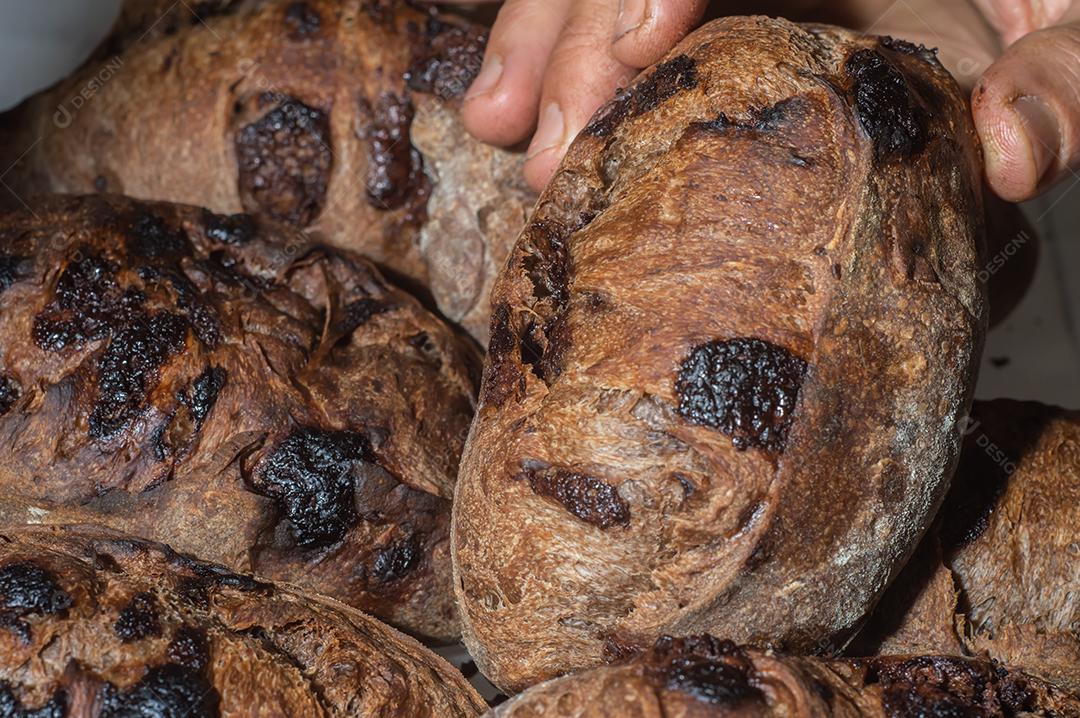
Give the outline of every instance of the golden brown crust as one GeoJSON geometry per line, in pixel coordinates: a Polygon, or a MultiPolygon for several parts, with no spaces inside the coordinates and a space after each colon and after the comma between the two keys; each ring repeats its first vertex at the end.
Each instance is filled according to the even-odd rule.
{"type": "Polygon", "coordinates": [[[308,229],[333,244],[362,252],[417,289],[430,290],[444,315],[486,341],[489,289],[535,197],[521,180],[521,156],[485,146],[460,129],[459,98],[479,68],[486,31],[460,20],[424,13],[398,0],[216,0],[207,3],[129,2],[112,38],[82,70],[49,91],[29,100],[6,120],[11,132],[0,150],[7,184],[17,192],[121,193],[138,198],[190,203],[224,213],[246,211],[308,229]]]}
{"type": "Polygon", "coordinates": [[[866,628],[850,650],[863,653],[934,652],[988,656],[1007,665],[1018,667],[1080,693],[1080,413],[1028,402],[1000,400],[975,404],[959,471],[933,530],[883,599],[866,628]]]}
{"type": "Polygon", "coordinates": [[[600,667],[537,685],[490,712],[490,718],[651,718],[661,716],[687,718],[742,718],[782,716],[789,718],[948,718],[967,716],[991,718],[1080,715],[1080,699],[1021,672],[1005,670],[989,661],[943,656],[900,656],[865,659],[826,659],[783,656],[771,652],[742,648],[706,635],[677,638],[662,637],[650,651],[621,665],[600,667]]]}
{"type": "Polygon", "coordinates": [[[0,713],[6,716],[237,716],[474,716],[484,709],[482,700],[457,671],[413,640],[348,606],[283,585],[270,584],[174,553],[166,547],[95,528],[74,526],[9,529],[0,532],[0,683],[0,713]]]}
{"type": "Polygon", "coordinates": [[[475,357],[470,347],[357,255],[328,248],[287,229],[189,207],[106,196],[31,199],[32,206],[0,212],[0,395],[0,522],[99,523],[241,570],[316,588],[418,634],[449,640],[458,632],[450,582],[448,535],[450,505],[458,460],[472,412],[475,357]]]}
{"type": "Polygon", "coordinates": [[[574,143],[521,236],[493,295],[492,336],[478,414],[464,455],[455,502],[452,546],[466,641],[486,676],[509,689],[609,659],[612,646],[649,644],[660,633],[704,630],[809,652],[842,647],[921,536],[939,503],[959,450],[958,420],[968,407],[985,321],[984,297],[975,276],[981,249],[980,171],[975,139],[960,92],[929,52],[902,43],[762,18],[726,18],[698,30],[599,113],[574,143]]]}

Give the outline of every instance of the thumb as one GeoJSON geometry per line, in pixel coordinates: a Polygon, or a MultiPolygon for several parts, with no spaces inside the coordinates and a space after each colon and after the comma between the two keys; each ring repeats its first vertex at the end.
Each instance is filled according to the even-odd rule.
{"type": "Polygon", "coordinates": [[[1014,43],[982,75],[972,95],[973,116],[983,149],[988,184],[1000,197],[1011,201],[1020,201],[1032,198],[1074,172],[1080,159],[1080,23],[1069,23],[1029,33],[1014,43]]]}

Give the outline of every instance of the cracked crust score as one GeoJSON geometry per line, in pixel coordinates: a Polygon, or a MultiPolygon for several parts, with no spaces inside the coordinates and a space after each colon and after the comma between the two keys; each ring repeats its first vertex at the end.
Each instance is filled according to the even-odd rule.
{"type": "Polygon", "coordinates": [[[963,96],[930,52],[836,29],[758,18],[726,18],[700,28],[599,112],[574,143],[520,237],[492,296],[491,340],[478,412],[462,462],[452,528],[455,576],[467,644],[484,673],[506,690],[610,659],[614,648],[650,645],[660,633],[706,630],[738,640],[809,652],[835,652],[846,643],[931,522],[959,454],[959,420],[968,409],[985,323],[984,290],[975,280],[982,244],[979,158],[963,96]]]}
{"type": "Polygon", "coordinates": [[[0,449],[0,520],[6,523],[101,523],[239,569],[316,588],[415,633],[444,640],[456,636],[448,544],[450,502],[460,453],[471,416],[477,360],[469,346],[357,255],[325,247],[294,231],[261,223],[246,215],[219,215],[191,207],[98,195],[34,200],[31,208],[0,213],[0,265],[7,268],[0,298],[0,449]]]}

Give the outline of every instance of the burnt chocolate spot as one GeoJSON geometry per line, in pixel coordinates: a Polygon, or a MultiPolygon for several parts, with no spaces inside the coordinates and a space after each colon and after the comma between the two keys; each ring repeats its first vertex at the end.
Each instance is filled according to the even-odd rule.
{"type": "Polygon", "coordinates": [[[344,336],[349,335],[358,328],[366,324],[373,316],[392,310],[391,306],[369,297],[365,297],[351,302],[345,306],[338,331],[344,336]]]}
{"type": "Polygon", "coordinates": [[[196,428],[201,427],[216,402],[219,393],[226,383],[227,373],[225,369],[218,367],[207,367],[194,381],[187,393],[180,397],[181,403],[188,407],[195,422],[196,428]]]}
{"type": "Polygon", "coordinates": [[[100,718],[133,718],[151,716],[155,718],[216,718],[219,714],[219,696],[216,689],[197,671],[184,666],[171,663],[152,667],[140,681],[125,691],[119,691],[110,685],[105,687],[100,718]]]}
{"type": "Polygon", "coordinates": [[[0,416],[7,414],[20,397],[21,393],[18,383],[11,377],[7,375],[0,375],[0,416]]]}
{"type": "Polygon", "coordinates": [[[356,522],[354,466],[357,462],[373,462],[371,447],[364,435],[345,431],[329,431],[303,426],[294,431],[264,461],[256,486],[258,491],[276,500],[289,520],[293,537],[299,547],[308,548],[324,546],[338,542],[356,522]]]}
{"type": "Polygon", "coordinates": [[[406,79],[409,88],[418,92],[431,93],[445,100],[462,95],[479,73],[487,42],[486,32],[479,28],[465,28],[443,22],[435,17],[429,17],[424,37],[414,39],[413,55],[406,79]]]}
{"type": "MultiPolygon", "coordinates": [[[[326,113],[292,98],[287,98],[256,121],[240,129],[234,138],[239,165],[239,189],[245,211],[264,214],[277,221],[299,227],[306,227],[319,215],[324,206],[332,162],[329,119],[326,113]]],[[[279,98],[267,93],[260,98],[260,106],[279,98]]]]}
{"type": "Polygon", "coordinates": [[[764,700],[761,691],[752,683],[753,665],[745,653],[732,642],[719,640],[709,635],[680,638],[661,636],[646,657],[647,673],[668,690],[679,691],[711,704],[733,706],[752,700],[764,700]]]}
{"type": "Polygon", "coordinates": [[[675,387],[680,399],[678,413],[693,423],[712,427],[732,437],[733,444],[741,451],[754,445],[776,453],[783,450],[806,367],[806,362],[781,347],[760,339],[741,337],[729,340],[715,340],[695,347],[681,366],[675,387]]]}
{"type": "Polygon", "coordinates": [[[206,235],[209,239],[220,244],[233,245],[243,245],[250,241],[255,235],[257,230],[254,218],[250,215],[242,213],[227,215],[216,214],[204,209],[203,218],[206,235]]]}
{"type": "Polygon", "coordinates": [[[29,561],[23,561],[6,565],[0,569],[0,625],[16,633],[25,643],[29,643],[32,634],[30,624],[24,620],[28,617],[53,615],[68,609],[72,603],[70,597],[58,584],[54,575],[50,572],[29,561]]]}
{"type": "Polygon", "coordinates": [[[735,119],[721,111],[715,119],[708,121],[694,123],[690,126],[716,131],[737,130],[744,130],[764,133],[776,131],[792,120],[800,116],[804,116],[808,111],[807,101],[805,97],[796,95],[785,99],[769,106],[758,108],[752,108],[748,111],[746,119],[735,119]]]}
{"type": "Polygon", "coordinates": [[[125,240],[128,253],[134,257],[153,260],[174,258],[191,255],[192,250],[188,237],[182,228],[174,228],[160,216],[146,212],[138,212],[128,227],[125,240]]]}
{"type": "MultiPolygon", "coordinates": [[[[519,355],[522,362],[530,366],[535,374],[549,386],[562,372],[565,356],[572,339],[567,316],[570,300],[570,281],[572,266],[568,245],[571,230],[551,222],[537,221],[530,228],[525,254],[522,259],[522,269],[532,284],[534,297],[533,316],[526,324],[519,346],[519,355]]],[[[581,227],[588,223],[583,219],[581,227]]]]}
{"type": "Polygon", "coordinates": [[[938,64],[937,57],[938,52],[937,48],[928,48],[921,44],[916,44],[889,36],[883,36],[879,38],[879,44],[886,49],[895,52],[906,55],[916,56],[925,61],[932,64],[938,64]]]}
{"type": "Polygon", "coordinates": [[[56,691],[44,705],[35,709],[27,708],[20,702],[7,682],[0,681],[0,716],[7,718],[64,718],[67,706],[67,695],[63,690],[56,691]]]}
{"type": "Polygon", "coordinates": [[[31,262],[28,258],[4,253],[0,253],[0,293],[6,290],[16,283],[28,277],[30,272],[31,262]]]}
{"type": "Polygon", "coordinates": [[[287,5],[284,12],[284,20],[288,38],[294,41],[302,41],[317,33],[321,26],[321,16],[308,3],[301,0],[287,5]]]}
{"type": "Polygon", "coordinates": [[[511,315],[509,305],[502,301],[493,307],[490,325],[490,335],[488,351],[488,364],[482,384],[481,400],[484,404],[499,407],[518,390],[524,377],[518,369],[515,359],[518,342],[516,335],[511,325],[511,315]]]}
{"type": "Polygon", "coordinates": [[[370,110],[371,124],[366,133],[368,144],[368,163],[366,179],[366,191],[369,204],[381,210],[397,209],[404,205],[418,186],[424,182],[422,155],[411,145],[409,133],[414,113],[411,102],[392,93],[384,93],[370,110]]]}
{"type": "Polygon", "coordinates": [[[375,579],[383,584],[400,579],[408,574],[417,567],[422,557],[422,543],[417,536],[410,536],[394,542],[385,548],[378,550],[372,563],[371,572],[375,579]]]}
{"type": "Polygon", "coordinates": [[[60,351],[69,345],[97,340],[106,337],[119,316],[132,310],[141,300],[141,294],[123,294],[115,280],[116,265],[98,256],[86,254],[84,250],[78,250],[74,261],[64,270],[57,282],[54,300],[36,317],[32,332],[36,344],[45,351],[60,351]]]}
{"type": "Polygon", "coordinates": [[[171,662],[194,671],[202,671],[210,662],[209,645],[204,632],[194,628],[185,626],[178,629],[167,649],[167,656],[171,662]]]}
{"type": "Polygon", "coordinates": [[[685,54],[682,54],[657,66],[653,73],[629,89],[620,91],[612,101],[600,109],[583,131],[583,134],[596,137],[607,137],[624,121],[641,115],[653,110],[669,98],[682,91],[695,88],[698,83],[696,61],[685,54]]]}
{"type": "Polygon", "coordinates": [[[161,627],[158,615],[158,604],[153,594],[146,592],[142,592],[133,596],[127,605],[123,609],[114,623],[114,632],[122,642],[127,643],[161,635],[161,627]]]}
{"type": "Polygon", "coordinates": [[[924,148],[928,138],[926,113],[913,94],[903,74],[891,64],[878,51],[863,49],[852,54],[845,63],[845,71],[852,80],[852,92],[857,116],[862,127],[874,144],[876,158],[881,159],[891,157],[906,158],[918,153],[924,148]]]}
{"type": "Polygon", "coordinates": [[[89,434],[93,439],[108,440],[126,428],[133,418],[142,411],[148,392],[158,379],[160,367],[172,356],[185,348],[188,324],[182,317],[171,313],[147,314],[136,311],[114,333],[98,364],[98,397],[89,418],[89,434]]]}
{"type": "Polygon", "coordinates": [[[998,671],[991,664],[952,657],[922,656],[909,659],[871,659],[868,663],[867,682],[880,682],[884,713],[891,718],[922,716],[929,718],[978,718],[989,715],[1016,715],[1036,708],[1033,693],[1029,690],[1023,677],[1003,670],[998,671]]]}
{"type": "Polygon", "coordinates": [[[528,480],[531,489],[538,495],[554,499],[576,517],[601,529],[629,525],[630,511],[626,502],[618,493],[615,487],[598,478],[562,469],[538,470],[528,470],[523,474],[528,480]]]}

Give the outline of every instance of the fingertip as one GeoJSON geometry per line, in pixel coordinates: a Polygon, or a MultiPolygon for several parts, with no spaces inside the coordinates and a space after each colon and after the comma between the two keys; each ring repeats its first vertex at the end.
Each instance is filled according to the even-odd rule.
{"type": "Polygon", "coordinates": [[[568,148],[563,145],[549,148],[529,157],[524,164],[523,171],[527,183],[537,192],[543,191],[558,167],[568,148]]]}
{"type": "Polygon", "coordinates": [[[621,63],[631,67],[641,68],[653,64],[676,45],[694,26],[701,18],[707,5],[707,0],[622,0],[613,38],[612,55],[621,63]]]}
{"type": "Polygon", "coordinates": [[[518,143],[527,137],[535,120],[537,100],[522,91],[520,87],[510,86],[504,87],[501,85],[493,90],[466,98],[462,108],[462,118],[468,132],[480,141],[498,146],[508,146],[518,143]]]}

